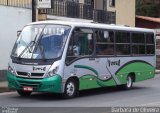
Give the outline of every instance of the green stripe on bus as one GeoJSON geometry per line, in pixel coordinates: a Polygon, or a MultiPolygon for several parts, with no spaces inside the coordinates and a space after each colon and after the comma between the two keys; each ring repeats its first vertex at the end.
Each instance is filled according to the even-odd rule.
{"type": "Polygon", "coordinates": [[[91,74],[85,75],[84,74],[81,78],[80,76],[80,90],[84,89],[88,89],[102,87],[111,86],[116,85],[115,80],[114,82],[113,78],[109,80],[103,81],[98,78],[99,76],[98,72],[94,69],[91,67],[83,65],[76,65],[73,67],[77,68],[86,69],[91,71],[95,74],[96,74],[96,76],[94,75],[89,75],[91,74]]]}
{"type": "Polygon", "coordinates": [[[127,77],[130,73],[134,73],[135,75],[135,82],[136,82],[152,78],[155,76],[155,67],[154,67],[151,65],[145,62],[139,61],[135,62],[131,62],[123,65],[116,73],[117,78],[119,79],[122,84],[125,84],[126,83],[126,79],[127,77]]]}

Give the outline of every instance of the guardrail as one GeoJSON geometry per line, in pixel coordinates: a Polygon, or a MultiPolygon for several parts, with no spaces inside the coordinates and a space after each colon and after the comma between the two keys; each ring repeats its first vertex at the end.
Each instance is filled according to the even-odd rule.
{"type": "Polygon", "coordinates": [[[32,7],[32,0],[0,0],[0,5],[10,6],[22,8],[26,8],[31,9],[32,7]]]}
{"type": "Polygon", "coordinates": [[[60,16],[75,18],[87,19],[92,20],[96,22],[103,23],[111,24],[115,24],[115,20],[116,16],[115,17],[115,12],[112,12],[100,10],[93,9],[92,5],[83,4],[71,2],[52,1],[52,6],[51,4],[52,8],[50,9],[38,9],[38,13],[40,14],[44,14],[60,16]]]}

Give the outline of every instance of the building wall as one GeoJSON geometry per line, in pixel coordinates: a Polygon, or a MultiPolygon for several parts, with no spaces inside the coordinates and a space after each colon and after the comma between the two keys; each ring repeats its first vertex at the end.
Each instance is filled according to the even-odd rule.
{"type": "MultiPolygon", "coordinates": [[[[116,7],[114,7],[110,6],[110,3],[109,2],[111,1],[107,0],[107,11],[117,12],[116,11],[116,7]]],[[[115,2],[116,2],[116,1],[115,0],[115,2]]]]}
{"type": "MultiPolygon", "coordinates": [[[[111,7],[110,4],[110,0],[107,0],[107,11],[117,12],[116,13],[116,24],[119,25],[126,25],[130,26],[135,27],[135,2],[137,1],[133,0],[115,0],[115,7],[111,7]]],[[[103,0],[94,0],[94,8],[99,10],[103,10],[103,0]]],[[[79,3],[84,3],[84,0],[78,0],[81,2],[79,3]]]]}
{"type": "Polygon", "coordinates": [[[130,26],[135,27],[135,0],[115,0],[115,7],[111,7],[109,4],[109,2],[111,1],[107,0],[107,11],[117,12],[116,13],[116,24],[119,25],[126,25],[130,26]]]}
{"type": "Polygon", "coordinates": [[[133,26],[134,28],[135,24],[135,0],[116,0],[116,24],[120,24],[124,25],[133,26]]]}
{"type": "Polygon", "coordinates": [[[84,0],[79,0],[79,3],[84,3],[84,0]]]}
{"type": "Polygon", "coordinates": [[[32,21],[32,13],[30,9],[19,8],[6,6],[1,6],[0,4],[0,24],[1,28],[0,33],[0,71],[2,70],[6,70],[7,68],[8,62],[10,55],[12,49],[16,39],[17,39],[17,31],[22,29],[24,26],[26,24],[32,21]]]}
{"type": "MultiPolygon", "coordinates": [[[[130,26],[135,27],[135,0],[115,0],[115,7],[111,7],[110,4],[110,0],[106,0],[107,2],[106,4],[107,8],[105,8],[103,2],[103,0],[96,0],[92,0],[92,2],[94,1],[94,8],[97,10],[103,10],[103,8],[104,8],[108,11],[116,12],[116,24],[119,25],[126,25],[130,26]]],[[[40,20],[45,20],[46,16],[43,15],[44,16],[40,16],[45,18],[39,19],[40,20]]],[[[79,3],[84,3],[84,0],[79,0],[79,3]]]]}

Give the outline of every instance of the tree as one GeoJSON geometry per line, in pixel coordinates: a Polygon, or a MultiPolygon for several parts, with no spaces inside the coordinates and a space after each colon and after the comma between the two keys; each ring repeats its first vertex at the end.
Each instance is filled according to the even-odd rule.
{"type": "Polygon", "coordinates": [[[136,15],[148,16],[153,17],[160,17],[160,7],[159,9],[160,5],[160,2],[156,2],[153,0],[152,1],[150,0],[150,2],[147,2],[147,0],[136,0],[136,15]]]}

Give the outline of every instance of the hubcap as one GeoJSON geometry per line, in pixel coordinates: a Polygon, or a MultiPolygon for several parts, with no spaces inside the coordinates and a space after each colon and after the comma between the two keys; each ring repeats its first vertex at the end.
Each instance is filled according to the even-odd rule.
{"type": "Polygon", "coordinates": [[[73,83],[71,82],[70,81],[67,85],[66,89],[67,87],[67,90],[66,91],[69,96],[72,96],[74,93],[75,87],[73,83]]]}
{"type": "Polygon", "coordinates": [[[129,89],[132,85],[132,78],[129,76],[127,79],[127,86],[129,89]]]}

